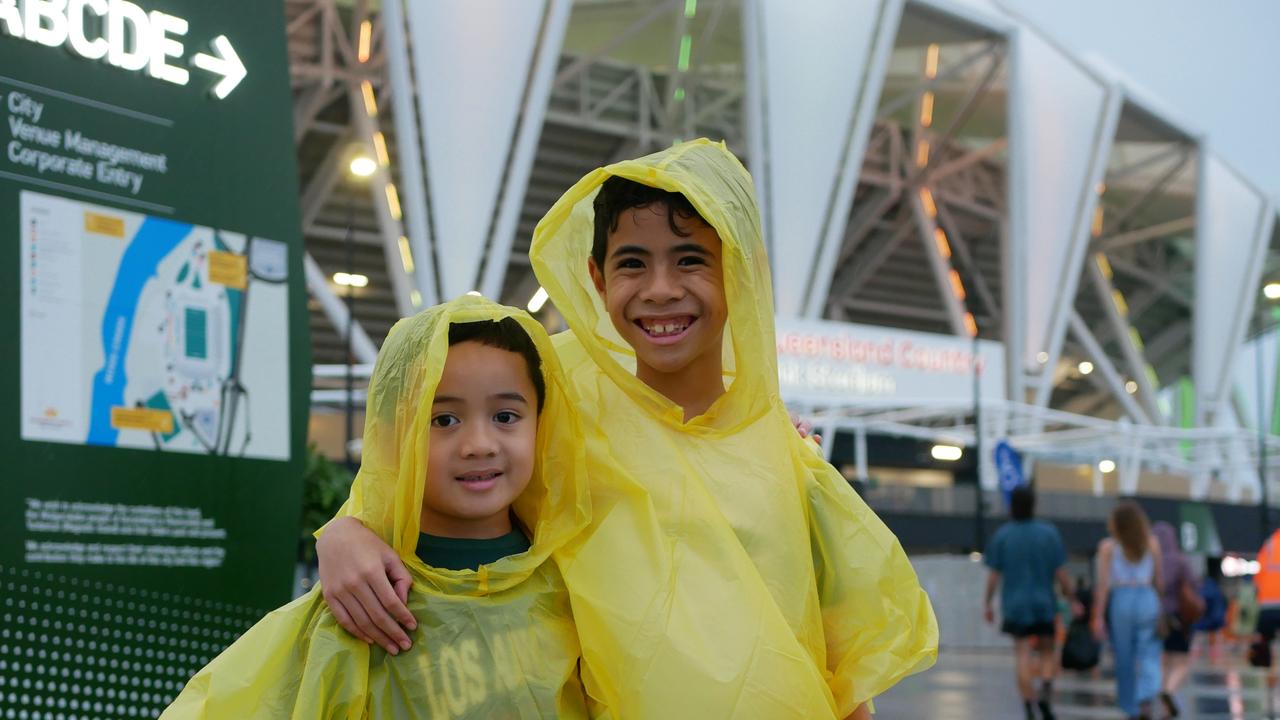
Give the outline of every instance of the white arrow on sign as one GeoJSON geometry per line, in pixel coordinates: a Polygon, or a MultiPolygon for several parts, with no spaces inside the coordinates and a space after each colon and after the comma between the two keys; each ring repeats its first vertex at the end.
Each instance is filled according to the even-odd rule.
{"type": "Polygon", "coordinates": [[[219,35],[212,41],[213,49],[218,53],[217,57],[198,52],[192,59],[192,63],[199,68],[223,76],[222,80],[217,83],[213,89],[214,95],[220,99],[226,98],[247,75],[246,69],[230,42],[224,35],[219,35]]]}

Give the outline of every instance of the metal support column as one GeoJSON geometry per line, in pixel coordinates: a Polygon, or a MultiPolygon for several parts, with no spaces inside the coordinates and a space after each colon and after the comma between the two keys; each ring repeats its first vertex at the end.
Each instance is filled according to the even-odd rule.
{"type": "Polygon", "coordinates": [[[979,344],[978,335],[974,333],[972,340],[973,395],[974,435],[975,501],[975,552],[983,552],[985,547],[985,489],[983,481],[983,447],[981,409],[981,373],[978,361],[979,353],[979,344]]]}
{"type": "Polygon", "coordinates": [[[386,63],[392,87],[398,90],[391,93],[397,153],[402,184],[402,203],[408,243],[415,261],[415,278],[424,305],[429,306],[439,303],[438,287],[430,226],[430,216],[420,149],[422,140],[417,121],[412,77],[403,10],[400,0],[385,0],[382,5],[386,63]]]}
{"type": "Polygon", "coordinates": [[[1269,484],[1267,474],[1267,434],[1265,386],[1264,364],[1262,355],[1264,335],[1260,335],[1255,341],[1256,397],[1258,423],[1257,430],[1258,452],[1258,472],[1260,488],[1259,497],[1259,516],[1262,543],[1269,537],[1271,527],[1269,501],[1269,484]]]}

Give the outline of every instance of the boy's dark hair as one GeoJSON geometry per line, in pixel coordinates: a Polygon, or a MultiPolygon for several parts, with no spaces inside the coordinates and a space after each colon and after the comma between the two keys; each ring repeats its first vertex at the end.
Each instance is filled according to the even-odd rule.
{"type": "Polygon", "coordinates": [[[532,339],[516,319],[508,317],[495,321],[482,321],[450,324],[448,340],[450,346],[469,341],[478,342],[482,345],[519,354],[524,358],[530,379],[535,389],[537,409],[541,413],[546,393],[545,381],[542,371],[540,355],[532,339]]]}
{"type": "Polygon", "coordinates": [[[603,272],[609,235],[617,230],[621,213],[627,210],[658,204],[666,208],[670,231],[681,237],[687,237],[691,234],[681,230],[676,221],[677,216],[685,220],[696,219],[707,224],[683,193],[666,191],[614,175],[603,183],[593,203],[594,215],[594,234],[591,255],[597,267],[603,272]]]}
{"type": "Polygon", "coordinates": [[[1035,497],[1034,492],[1030,486],[1023,485],[1013,490],[1010,496],[1010,513],[1013,520],[1028,520],[1032,518],[1034,514],[1035,497]]]}

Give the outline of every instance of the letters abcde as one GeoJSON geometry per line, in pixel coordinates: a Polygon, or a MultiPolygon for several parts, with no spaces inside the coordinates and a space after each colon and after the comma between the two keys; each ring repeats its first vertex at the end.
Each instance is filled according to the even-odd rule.
{"type": "Polygon", "coordinates": [[[11,36],[51,47],[66,46],[72,53],[89,60],[101,61],[128,71],[146,71],[150,76],[179,85],[187,85],[190,71],[169,63],[170,59],[184,57],[185,49],[180,39],[188,32],[187,20],[157,11],[147,12],[129,0],[0,0],[0,30],[11,36]]]}

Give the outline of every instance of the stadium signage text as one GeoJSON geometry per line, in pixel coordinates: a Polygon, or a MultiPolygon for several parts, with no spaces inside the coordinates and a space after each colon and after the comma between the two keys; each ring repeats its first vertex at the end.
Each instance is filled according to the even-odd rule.
{"type": "Polygon", "coordinates": [[[975,354],[971,339],[891,328],[819,320],[779,317],[775,337],[780,387],[785,401],[826,406],[906,406],[972,403],[975,370],[981,378],[981,395],[987,399],[1003,399],[1003,349],[997,342],[981,341],[975,354]]]}
{"type": "MultiPolygon", "coordinates": [[[[152,77],[179,85],[188,85],[191,71],[179,64],[187,55],[182,38],[188,34],[189,22],[183,18],[157,11],[148,12],[129,0],[0,0],[0,28],[10,36],[50,47],[64,46],[73,54],[88,60],[99,61],[124,70],[146,73],[152,77]]],[[[223,99],[248,75],[245,67],[228,39],[220,34],[212,42],[214,54],[199,52],[190,58],[191,65],[221,78],[212,90],[213,96],[223,99]]]]}

